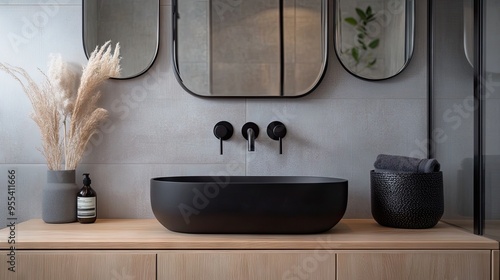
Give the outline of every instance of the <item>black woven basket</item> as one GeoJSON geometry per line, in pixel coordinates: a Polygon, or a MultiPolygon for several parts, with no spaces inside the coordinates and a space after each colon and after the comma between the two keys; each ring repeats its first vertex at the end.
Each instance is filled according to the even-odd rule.
{"type": "Polygon", "coordinates": [[[426,173],[410,173],[376,172],[372,170],[370,174],[371,180],[371,208],[373,217],[380,225],[397,228],[420,229],[433,227],[438,223],[442,216],[444,211],[444,204],[442,172],[426,173]]]}

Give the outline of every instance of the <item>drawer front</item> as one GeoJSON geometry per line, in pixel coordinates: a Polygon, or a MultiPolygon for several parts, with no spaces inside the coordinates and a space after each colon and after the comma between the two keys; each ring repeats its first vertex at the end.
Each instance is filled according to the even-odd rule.
{"type": "Polygon", "coordinates": [[[338,276],[338,280],[370,279],[375,280],[401,279],[430,280],[434,279],[438,280],[449,279],[458,280],[462,279],[467,280],[487,280],[491,279],[491,251],[487,250],[467,250],[459,251],[452,250],[448,251],[364,251],[338,252],[337,258],[338,276]]]}
{"type": "Polygon", "coordinates": [[[194,280],[205,279],[230,280],[290,280],[303,279],[314,280],[335,279],[335,254],[324,251],[307,250],[303,251],[282,250],[258,251],[214,251],[175,251],[163,252],[158,254],[158,279],[194,280]]]}
{"type": "Polygon", "coordinates": [[[151,280],[156,279],[156,254],[152,253],[137,253],[130,251],[111,252],[106,251],[17,251],[15,257],[15,272],[10,271],[7,266],[8,256],[2,252],[0,259],[2,264],[0,271],[0,279],[38,279],[42,280],[63,279],[81,280],[112,279],[140,279],[151,280]]]}

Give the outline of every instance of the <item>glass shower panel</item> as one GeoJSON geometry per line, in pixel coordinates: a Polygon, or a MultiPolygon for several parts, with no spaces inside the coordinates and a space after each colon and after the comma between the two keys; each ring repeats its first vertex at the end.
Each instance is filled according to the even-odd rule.
{"type": "Polygon", "coordinates": [[[464,50],[464,35],[463,28],[465,20],[466,10],[463,5],[457,5],[457,0],[443,0],[441,1],[431,1],[433,12],[432,18],[433,32],[433,58],[432,97],[433,101],[432,116],[432,136],[440,135],[432,139],[433,147],[432,156],[440,161],[443,172],[445,199],[445,212],[443,220],[473,231],[473,195],[474,117],[473,113],[474,107],[474,78],[473,67],[466,58],[464,50]]]}
{"type": "Polygon", "coordinates": [[[485,77],[483,78],[485,85],[483,115],[484,171],[485,176],[484,180],[485,188],[485,227],[484,231],[485,235],[498,239],[500,239],[500,16],[500,0],[485,0],[484,3],[484,39],[483,37],[485,77]]]}

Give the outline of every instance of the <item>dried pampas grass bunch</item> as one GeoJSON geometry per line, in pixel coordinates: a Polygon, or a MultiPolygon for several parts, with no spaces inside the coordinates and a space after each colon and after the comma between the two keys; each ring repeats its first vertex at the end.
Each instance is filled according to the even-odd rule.
{"type": "Polygon", "coordinates": [[[113,54],[112,54],[109,40],[101,48],[97,48],[92,52],[87,65],[83,70],[77,93],[71,114],[71,124],[67,136],[67,151],[65,157],[66,169],[75,169],[82,157],[86,146],[92,135],[97,132],[98,125],[109,115],[106,109],[96,107],[101,94],[97,89],[103,82],[111,77],[118,77],[121,71],[119,54],[120,48],[117,43],[113,54]]]}
{"type": "Polygon", "coordinates": [[[53,170],[57,170],[63,158],[63,153],[62,148],[59,142],[60,120],[61,120],[53,94],[52,85],[48,79],[44,74],[44,80],[38,85],[29,75],[24,69],[0,63],[0,69],[6,72],[19,82],[22,86],[32,105],[33,109],[31,117],[39,127],[41,135],[43,148],[41,152],[46,159],[49,169],[53,170]]]}
{"type": "Polygon", "coordinates": [[[97,89],[103,82],[111,77],[118,77],[121,71],[119,54],[120,50],[119,44],[116,44],[113,54],[111,48],[109,40],[101,48],[97,47],[92,53],[87,64],[83,69],[80,80],[75,71],[64,61],[60,55],[52,55],[50,58],[48,75],[43,74],[43,81],[38,85],[24,69],[0,63],[0,69],[9,74],[21,84],[33,107],[33,112],[31,116],[40,129],[43,146],[42,153],[50,170],[60,170],[64,163],[64,170],[74,170],[82,158],[87,144],[92,136],[97,132],[99,124],[107,118],[108,114],[107,110],[96,106],[101,95],[97,89]]]}

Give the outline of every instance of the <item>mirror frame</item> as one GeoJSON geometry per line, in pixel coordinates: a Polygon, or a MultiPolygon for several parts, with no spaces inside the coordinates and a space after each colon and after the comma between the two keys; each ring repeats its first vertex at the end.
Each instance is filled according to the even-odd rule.
{"type": "MultiPolygon", "coordinates": [[[[140,76],[147,72],[152,66],[156,60],[158,55],[160,44],[160,0],[153,0],[157,2],[156,7],[157,5],[156,20],[156,46],[153,58],[151,60],[145,68],[138,72],[129,76],[125,77],[111,77],[111,79],[122,80],[126,80],[135,78],[140,76]]],[[[86,27],[85,20],[85,2],[89,0],[82,0],[82,42],[85,55],[88,60],[90,54],[93,50],[89,52],[86,44],[85,35],[85,30],[86,32],[85,25],[86,27]]],[[[112,43],[116,44],[113,39],[112,43]]],[[[107,1],[105,0],[99,0],[102,1],[107,1]]]]}
{"type": "MultiPolygon", "coordinates": [[[[334,39],[334,46],[336,55],[340,63],[345,70],[352,75],[363,80],[370,81],[381,81],[389,79],[394,77],[398,75],[404,71],[410,62],[413,57],[415,46],[415,17],[416,19],[415,2],[418,0],[404,0],[407,4],[410,3],[410,8],[407,7],[405,12],[406,26],[405,30],[406,34],[410,33],[405,40],[405,48],[408,48],[408,44],[411,44],[410,54],[408,58],[402,66],[392,75],[386,77],[378,78],[372,78],[364,77],[354,72],[346,66],[344,62],[341,58],[339,54],[338,45],[340,35],[338,31],[341,27],[338,27],[338,20],[340,17],[340,9],[338,9],[338,4],[341,0],[335,0],[335,17],[334,30],[335,34],[334,39]],[[408,16],[411,12],[414,15],[408,20],[408,16]]],[[[351,0],[343,0],[345,1],[353,1],[351,0]]]]}
{"type": "MultiPolygon", "coordinates": [[[[171,52],[172,54],[173,68],[177,81],[186,92],[197,97],[204,98],[216,98],[214,99],[223,98],[236,99],[240,98],[257,99],[274,99],[279,98],[290,99],[303,97],[308,95],[314,91],[321,83],[328,69],[330,49],[330,13],[330,0],[322,0],[322,26],[324,27],[321,33],[323,33],[323,39],[321,43],[324,49],[323,54],[324,60],[321,73],[318,77],[317,81],[308,92],[303,93],[296,95],[284,95],[254,96],[242,95],[238,96],[212,95],[203,95],[195,93],[185,86],[180,74],[177,55],[178,43],[178,31],[177,22],[179,17],[178,10],[178,2],[183,0],[172,0],[172,48],[171,52]]],[[[280,74],[281,78],[281,83],[283,83],[283,70],[280,74]]],[[[283,34],[280,35],[283,39],[283,34]]]]}

